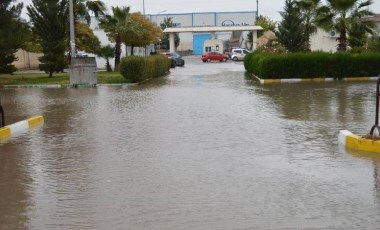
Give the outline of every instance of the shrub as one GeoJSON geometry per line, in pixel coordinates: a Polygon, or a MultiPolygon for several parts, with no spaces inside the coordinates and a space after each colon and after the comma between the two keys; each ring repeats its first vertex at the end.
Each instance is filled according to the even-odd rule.
{"type": "Polygon", "coordinates": [[[121,75],[125,78],[129,80],[134,83],[141,82],[148,79],[162,76],[169,71],[170,67],[170,60],[166,56],[162,55],[152,55],[154,56],[145,57],[131,56],[125,57],[121,60],[120,71],[121,75]]]}
{"type": "Polygon", "coordinates": [[[264,79],[273,78],[316,78],[320,77],[337,78],[353,77],[372,76],[378,76],[380,72],[379,66],[380,66],[380,53],[364,53],[360,54],[344,53],[339,52],[334,54],[322,52],[300,53],[277,54],[273,54],[257,52],[253,52],[245,57],[244,64],[246,70],[264,79]]]}

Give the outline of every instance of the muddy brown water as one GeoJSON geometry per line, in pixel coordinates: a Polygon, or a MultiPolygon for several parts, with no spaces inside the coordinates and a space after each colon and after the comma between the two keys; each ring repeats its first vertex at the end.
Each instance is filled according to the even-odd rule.
{"type": "Polygon", "coordinates": [[[39,114],[45,117],[44,125],[0,144],[0,229],[109,229],[154,230],[235,229],[378,229],[380,225],[379,177],[380,159],[369,154],[353,153],[337,145],[338,130],[347,129],[355,133],[367,133],[374,122],[375,82],[340,82],[261,85],[245,74],[242,62],[203,63],[197,58],[187,58],[185,68],[176,68],[166,77],[134,86],[100,86],[93,88],[42,89],[38,88],[0,89],[7,124],[39,114]]]}

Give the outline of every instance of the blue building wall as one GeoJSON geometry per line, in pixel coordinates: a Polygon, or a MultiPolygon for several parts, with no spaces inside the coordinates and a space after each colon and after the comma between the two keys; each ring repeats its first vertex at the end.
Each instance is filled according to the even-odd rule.
{"type": "Polygon", "coordinates": [[[205,39],[206,40],[211,39],[211,34],[194,34],[193,37],[193,54],[196,55],[200,55],[204,52],[203,47],[205,39]]]}

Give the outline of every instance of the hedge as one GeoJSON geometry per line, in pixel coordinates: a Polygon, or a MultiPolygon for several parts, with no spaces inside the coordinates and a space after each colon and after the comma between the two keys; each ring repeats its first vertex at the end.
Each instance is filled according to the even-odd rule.
{"type": "Polygon", "coordinates": [[[124,57],[121,61],[120,68],[120,72],[123,77],[134,83],[142,82],[142,81],[153,78],[163,76],[169,71],[170,67],[170,60],[166,56],[162,55],[155,55],[147,57],[134,56],[130,56],[124,57]]]}
{"type": "Polygon", "coordinates": [[[337,79],[341,78],[352,77],[378,76],[380,73],[380,53],[364,53],[360,54],[346,53],[339,52],[335,53],[318,52],[302,53],[274,54],[254,52],[245,56],[244,63],[245,69],[250,72],[263,79],[296,78],[333,78],[337,79]]]}

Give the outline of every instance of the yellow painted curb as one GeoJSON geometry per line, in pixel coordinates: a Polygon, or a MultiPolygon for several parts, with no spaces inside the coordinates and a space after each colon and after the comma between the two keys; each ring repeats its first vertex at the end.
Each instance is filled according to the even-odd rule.
{"type": "Polygon", "coordinates": [[[43,116],[37,116],[27,119],[29,126],[30,127],[34,127],[39,125],[43,123],[44,121],[44,120],[43,116]]]}
{"type": "Polygon", "coordinates": [[[262,79],[257,76],[253,75],[261,84],[267,84],[284,83],[288,83],[307,82],[322,82],[341,81],[365,81],[376,80],[379,78],[377,77],[348,77],[340,79],[328,78],[319,77],[313,78],[294,78],[282,79],[278,78],[270,79],[262,79]]]}
{"type": "Polygon", "coordinates": [[[369,152],[378,153],[380,153],[380,140],[373,140],[369,139],[353,134],[350,132],[346,130],[341,130],[338,137],[339,143],[345,146],[350,149],[369,152]]]}
{"type": "Polygon", "coordinates": [[[6,127],[2,127],[4,128],[0,128],[0,139],[6,138],[10,137],[11,133],[10,128],[6,127]]]}
{"type": "Polygon", "coordinates": [[[20,121],[16,123],[0,128],[0,139],[6,139],[10,138],[15,135],[19,133],[27,132],[29,128],[35,127],[39,125],[43,124],[44,120],[43,116],[36,116],[26,120],[20,121]]]}

